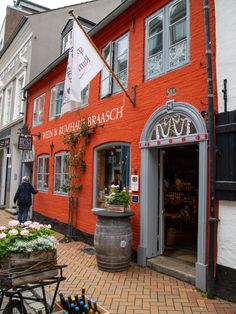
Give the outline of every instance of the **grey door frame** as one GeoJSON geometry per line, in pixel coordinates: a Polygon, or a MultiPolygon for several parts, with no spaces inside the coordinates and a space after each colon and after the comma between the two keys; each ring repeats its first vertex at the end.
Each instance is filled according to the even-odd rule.
{"type": "MultiPolygon", "coordinates": [[[[153,143],[149,144],[153,130],[158,121],[170,113],[168,106],[164,105],[155,111],[148,120],[142,132],[140,145],[141,149],[141,172],[140,193],[141,197],[140,202],[140,242],[138,248],[138,264],[141,266],[146,266],[147,258],[158,255],[158,210],[157,205],[159,201],[158,198],[158,174],[158,144],[153,143]]],[[[173,102],[172,113],[185,115],[194,124],[197,133],[198,139],[194,135],[191,139],[192,143],[198,144],[199,148],[199,156],[198,211],[198,226],[197,249],[196,276],[195,286],[204,292],[206,289],[206,271],[207,267],[206,262],[207,234],[207,168],[208,152],[207,131],[205,123],[201,115],[194,106],[186,103],[173,102]]],[[[181,140],[175,145],[183,145],[181,140]]],[[[166,148],[173,144],[166,144],[166,148]]]]}

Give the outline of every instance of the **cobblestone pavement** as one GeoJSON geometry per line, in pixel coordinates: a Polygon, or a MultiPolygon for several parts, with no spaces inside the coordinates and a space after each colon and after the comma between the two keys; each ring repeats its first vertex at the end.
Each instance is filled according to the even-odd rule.
{"type": "MultiPolygon", "coordinates": [[[[191,285],[154,271],[148,268],[142,268],[132,263],[127,271],[116,273],[109,273],[98,270],[95,256],[80,250],[89,246],[80,242],[71,242],[69,243],[58,243],[58,263],[68,265],[63,274],[68,279],[60,284],[60,291],[67,295],[72,295],[81,293],[81,287],[85,286],[87,295],[95,299],[112,314],[170,314],[174,313],[185,314],[202,313],[236,314],[236,304],[231,303],[218,298],[210,300],[204,297],[202,293],[198,291],[191,285]]],[[[54,290],[54,286],[50,286],[47,293],[52,294],[54,290]]],[[[2,224],[4,214],[0,210],[0,224],[2,224]]]]}

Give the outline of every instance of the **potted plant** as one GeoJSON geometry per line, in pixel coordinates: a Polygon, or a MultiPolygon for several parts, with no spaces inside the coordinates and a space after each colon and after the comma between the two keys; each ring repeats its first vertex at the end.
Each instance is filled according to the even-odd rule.
{"type": "Polygon", "coordinates": [[[8,226],[0,226],[0,285],[12,286],[34,281],[36,277],[23,275],[21,279],[21,274],[24,274],[28,271],[47,269],[47,272],[40,274],[42,275],[37,274],[37,279],[44,279],[56,275],[55,271],[48,271],[57,262],[56,257],[56,239],[51,235],[55,234],[50,225],[44,225],[37,222],[27,221],[23,224],[21,224],[16,220],[9,221],[8,226]],[[14,281],[14,276],[10,278],[8,275],[6,278],[6,274],[13,274],[17,272],[18,276],[14,281]]]}
{"type": "Polygon", "coordinates": [[[130,197],[129,193],[126,188],[120,189],[119,185],[112,184],[111,187],[111,191],[109,195],[106,198],[107,205],[108,211],[115,211],[124,212],[126,209],[127,211],[128,204],[129,206],[130,197]]]}

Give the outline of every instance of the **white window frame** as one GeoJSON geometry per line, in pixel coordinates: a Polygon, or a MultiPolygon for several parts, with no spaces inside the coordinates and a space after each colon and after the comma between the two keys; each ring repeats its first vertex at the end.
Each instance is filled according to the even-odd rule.
{"type": "Polygon", "coordinates": [[[0,93],[0,128],[2,125],[3,114],[2,116],[3,113],[3,93],[0,93]]]}
{"type": "MultiPolygon", "coordinates": [[[[131,182],[130,183],[131,167],[131,147],[129,143],[123,142],[108,142],[110,143],[103,144],[95,149],[94,154],[94,164],[93,185],[93,208],[97,208],[101,209],[101,208],[105,209],[105,206],[98,206],[98,198],[104,199],[105,202],[105,195],[110,192],[108,188],[104,184],[104,189],[103,191],[99,190],[98,183],[98,178],[100,178],[99,167],[99,153],[104,150],[106,150],[112,148],[120,150],[123,147],[121,146],[129,148],[129,164],[127,164],[128,168],[128,172],[127,174],[128,176],[129,186],[126,186],[127,189],[130,186],[131,182]]],[[[122,164],[118,167],[121,169],[125,166],[122,164]]],[[[116,170],[116,167],[114,167],[113,170],[116,170]]],[[[113,173],[112,177],[115,174],[113,173]]]]}
{"type": "Polygon", "coordinates": [[[3,126],[4,126],[10,123],[11,113],[12,101],[13,97],[12,92],[13,89],[12,84],[6,88],[5,93],[4,101],[3,116],[3,126]],[[8,99],[8,94],[10,94],[9,98],[8,99]]]}
{"type": "Polygon", "coordinates": [[[43,116],[40,122],[39,117],[41,113],[43,115],[45,102],[45,93],[41,95],[34,99],[33,111],[32,120],[32,127],[34,127],[42,124],[43,122],[43,116]],[[34,118],[35,114],[36,111],[37,115],[37,119],[34,118]]]}
{"type": "MultiPolygon", "coordinates": [[[[125,84],[123,84],[124,88],[127,88],[128,84],[128,80],[129,58],[129,33],[126,33],[120,37],[112,42],[110,42],[107,46],[103,48],[102,53],[104,55],[105,55],[105,51],[108,50],[110,55],[106,60],[118,77],[122,71],[118,73],[117,68],[117,63],[118,59],[117,52],[117,46],[119,42],[125,38],[127,38],[127,70],[126,68],[127,73],[126,80],[125,84]]],[[[115,94],[121,91],[120,87],[112,77],[110,72],[104,67],[102,70],[100,86],[100,97],[101,99],[111,95],[111,94],[115,94]],[[105,81],[108,81],[107,86],[107,87],[104,92],[105,81]]]]}
{"type": "Polygon", "coordinates": [[[16,87],[15,92],[16,90],[15,97],[15,101],[14,112],[13,119],[15,119],[19,117],[21,112],[23,112],[24,101],[23,98],[23,88],[25,84],[25,72],[24,72],[16,78],[16,87]],[[20,84],[20,82],[22,82],[22,87],[20,84]],[[19,87],[21,86],[21,88],[19,87]]]}
{"type": "Polygon", "coordinates": [[[45,177],[48,176],[48,183],[49,181],[49,171],[47,174],[45,164],[45,160],[48,159],[48,163],[50,163],[50,159],[49,155],[40,155],[42,156],[38,156],[37,165],[38,163],[37,174],[37,189],[40,191],[44,192],[48,192],[48,184],[46,189],[45,185],[45,181],[46,183],[45,177]],[[39,161],[42,160],[43,162],[43,171],[41,172],[39,172],[39,161]],[[39,184],[39,176],[42,176],[41,187],[39,184]]]}
{"type": "Polygon", "coordinates": [[[65,157],[66,159],[68,155],[69,157],[69,153],[65,152],[61,152],[54,155],[54,189],[53,187],[54,194],[67,195],[68,195],[68,193],[63,191],[62,188],[65,182],[65,176],[68,175],[69,177],[69,172],[60,172],[56,173],[56,158],[58,157],[62,157],[61,162],[61,169],[65,169],[64,168],[65,157]],[[59,191],[55,189],[56,181],[56,176],[59,175],[60,177],[60,191],[59,191]]]}
{"type": "Polygon", "coordinates": [[[64,85],[65,81],[62,81],[58,83],[51,88],[50,105],[49,121],[50,120],[55,119],[55,118],[60,116],[61,112],[61,110],[63,99],[63,93],[60,95],[58,91],[59,87],[59,86],[63,85],[62,92],[64,89],[64,85]],[[55,103],[60,99],[61,104],[60,109],[60,113],[57,109],[57,105],[55,103]],[[56,94],[54,101],[53,100],[53,93],[57,93],[56,94]],[[60,96],[62,97],[58,97],[58,95],[60,96]],[[57,111],[59,112],[56,112],[57,111]]]}
{"type": "Polygon", "coordinates": [[[70,31],[63,36],[62,41],[62,53],[63,53],[70,48],[70,47],[72,43],[72,28],[70,31]]]}
{"type": "Polygon", "coordinates": [[[183,66],[190,62],[190,9],[189,0],[185,0],[186,2],[186,39],[181,40],[177,44],[182,43],[180,42],[186,41],[186,60],[177,64],[173,66],[170,66],[169,61],[170,60],[169,55],[169,50],[171,46],[170,43],[170,20],[169,16],[170,8],[183,0],[175,0],[170,3],[161,9],[157,11],[150,16],[146,18],[145,23],[145,58],[144,62],[145,70],[145,75],[144,73],[145,81],[159,76],[165,73],[167,73],[183,66]],[[149,75],[148,72],[148,30],[148,26],[151,20],[163,13],[163,34],[162,38],[163,42],[163,50],[162,71],[149,75]]]}

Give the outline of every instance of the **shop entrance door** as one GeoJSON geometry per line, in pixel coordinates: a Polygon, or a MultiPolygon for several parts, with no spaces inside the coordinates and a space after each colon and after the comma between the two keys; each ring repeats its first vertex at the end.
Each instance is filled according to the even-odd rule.
{"type": "Polygon", "coordinates": [[[187,145],[185,146],[178,146],[164,149],[166,151],[160,150],[160,183],[159,187],[160,193],[160,228],[160,254],[176,259],[180,262],[186,262],[195,266],[196,261],[197,249],[198,212],[198,145],[187,145]]]}

